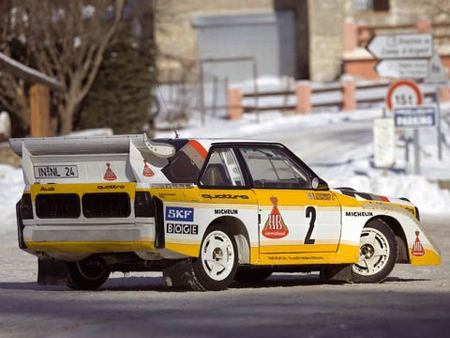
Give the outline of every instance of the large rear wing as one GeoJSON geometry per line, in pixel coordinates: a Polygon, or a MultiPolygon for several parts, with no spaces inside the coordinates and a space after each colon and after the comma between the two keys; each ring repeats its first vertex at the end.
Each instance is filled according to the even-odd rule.
{"type": "Polygon", "coordinates": [[[155,183],[168,183],[167,179],[160,170],[168,163],[167,159],[175,154],[175,149],[171,144],[150,141],[144,133],[136,135],[89,136],[50,137],[46,138],[20,138],[10,139],[10,144],[13,151],[22,157],[22,165],[26,184],[41,183],[95,183],[112,181],[119,182],[146,182],[150,180],[155,183]]]}

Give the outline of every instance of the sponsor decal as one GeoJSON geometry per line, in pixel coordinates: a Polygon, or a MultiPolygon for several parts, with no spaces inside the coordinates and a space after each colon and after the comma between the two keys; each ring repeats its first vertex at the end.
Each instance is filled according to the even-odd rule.
{"type": "Polygon", "coordinates": [[[111,168],[111,164],[110,163],[106,163],[106,166],[107,168],[104,175],[104,180],[111,181],[113,181],[117,179],[117,177],[111,168]]]}
{"type": "Polygon", "coordinates": [[[308,194],[308,198],[314,200],[331,200],[333,199],[333,195],[331,193],[323,192],[311,192],[309,193],[308,194]]]}
{"type": "Polygon", "coordinates": [[[289,232],[288,228],[284,222],[278,208],[278,197],[271,197],[270,199],[273,206],[271,213],[269,215],[264,227],[262,231],[262,236],[272,239],[279,239],[287,236],[289,232]]]}
{"type": "Polygon", "coordinates": [[[143,176],[146,177],[150,177],[154,176],[154,173],[153,172],[149,166],[147,161],[145,159],[144,161],[143,176]]]}
{"type": "Polygon", "coordinates": [[[234,215],[238,214],[238,210],[236,209],[215,209],[214,212],[215,214],[226,215],[234,215]]]}
{"type": "Polygon", "coordinates": [[[355,211],[346,211],[345,216],[350,217],[368,217],[373,216],[373,214],[372,212],[368,212],[362,211],[361,212],[355,211]]]}
{"type": "Polygon", "coordinates": [[[97,188],[99,190],[110,190],[121,189],[125,189],[125,186],[123,185],[116,185],[112,184],[114,185],[98,185],[97,188]]]}
{"type": "Polygon", "coordinates": [[[45,188],[47,187],[41,187],[40,191],[45,191],[50,192],[55,191],[55,188],[53,187],[45,188]]]}
{"type": "Polygon", "coordinates": [[[165,219],[169,221],[178,221],[189,222],[193,222],[194,216],[194,209],[192,208],[178,207],[166,207],[166,210],[165,219]]]}
{"type": "Polygon", "coordinates": [[[159,193],[158,196],[162,198],[171,197],[176,196],[176,194],[174,193],[159,193]]]}
{"type": "Polygon", "coordinates": [[[200,195],[204,198],[209,199],[242,199],[244,200],[249,199],[249,196],[245,195],[241,195],[225,194],[204,194],[200,195]]]}
{"type": "Polygon", "coordinates": [[[425,255],[425,251],[420,241],[419,236],[420,232],[418,231],[415,232],[416,238],[412,248],[411,253],[412,255],[420,257],[425,255]]]}
{"type": "Polygon", "coordinates": [[[386,196],[382,196],[366,193],[358,192],[351,190],[340,190],[341,193],[345,195],[350,197],[363,199],[365,200],[374,201],[389,202],[389,200],[386,196]]]}
{"type": "Polygon", "coordinates": [[[305,260],[324,260],[324,258],[320,256],[308,256],[290,255],[288,256],[285,255],[281,256],[267,256],[267,259],[274,261],[287,261],[298,260],[296,261],[305,260]]]}
{"type": "Polygon", "coordinates": [[[176,234],[193,235],[197,235],[198,233],[198,225],[196,224],[189,224],[171,223],[167,223],[166,226],[166,232],[170,234],[176,234]]]}

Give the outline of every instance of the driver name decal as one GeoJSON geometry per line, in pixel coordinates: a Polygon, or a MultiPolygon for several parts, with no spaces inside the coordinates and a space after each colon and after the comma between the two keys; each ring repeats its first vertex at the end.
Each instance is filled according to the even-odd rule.
{"type": "Polygon", "coordinates": [[[279,239],[284,237],[288,235],[289,231],[288,227],[286,226],[280,213],[278,207],[278,197],[271,197],[270,199],[273,205],[272,211],[269,215],[264,227],[262,231],[262,235],[267,238],[274,239],[279,239]]]}

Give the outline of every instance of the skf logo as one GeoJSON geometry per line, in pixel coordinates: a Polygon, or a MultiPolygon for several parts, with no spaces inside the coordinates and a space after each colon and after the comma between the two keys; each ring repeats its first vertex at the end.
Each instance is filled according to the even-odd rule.
{"type": "Polygon", "coordinates": [[[176,207],[166,207],[166,212],[165,216],[166,220],[171,221],[176,221],[193,222],[194,218],[194,209],[192,208],[176,207]]]}

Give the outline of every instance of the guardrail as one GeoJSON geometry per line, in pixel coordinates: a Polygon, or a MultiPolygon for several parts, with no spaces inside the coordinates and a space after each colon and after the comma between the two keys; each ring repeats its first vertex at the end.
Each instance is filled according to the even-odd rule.
{"type": "MultiPolygon", "coordinates": [[[[351,76],[344,76],[342,81],[333,83],[325,84],[312,83],[308,81],[301,81],[297,82],[294,88],[279,90],[269,90],[265,91],[260,89],[256,92],[243,92],[237,88],[230,88],[228,97],[229,117],[232,119],[239,119],[243,113],[253,112],[276,111],[293,111],[298,114],[307,114],[319,109],[334,108],[337,110],[350,111],[375,105],[383,105],[390,82],[386,80],[366,81],[355,81],[351,76]],[[254,104],[254,98],[257,98],[258,106],[254,104]]],[[[420,84],[423,93],[426,100],[431,101],[436,101],[436,90],[434,86],[424,83],[420,84]]],[[[441,101],[450,101],[449,87],[444,87],[440,89],[439,96],[441,101]]]]}

